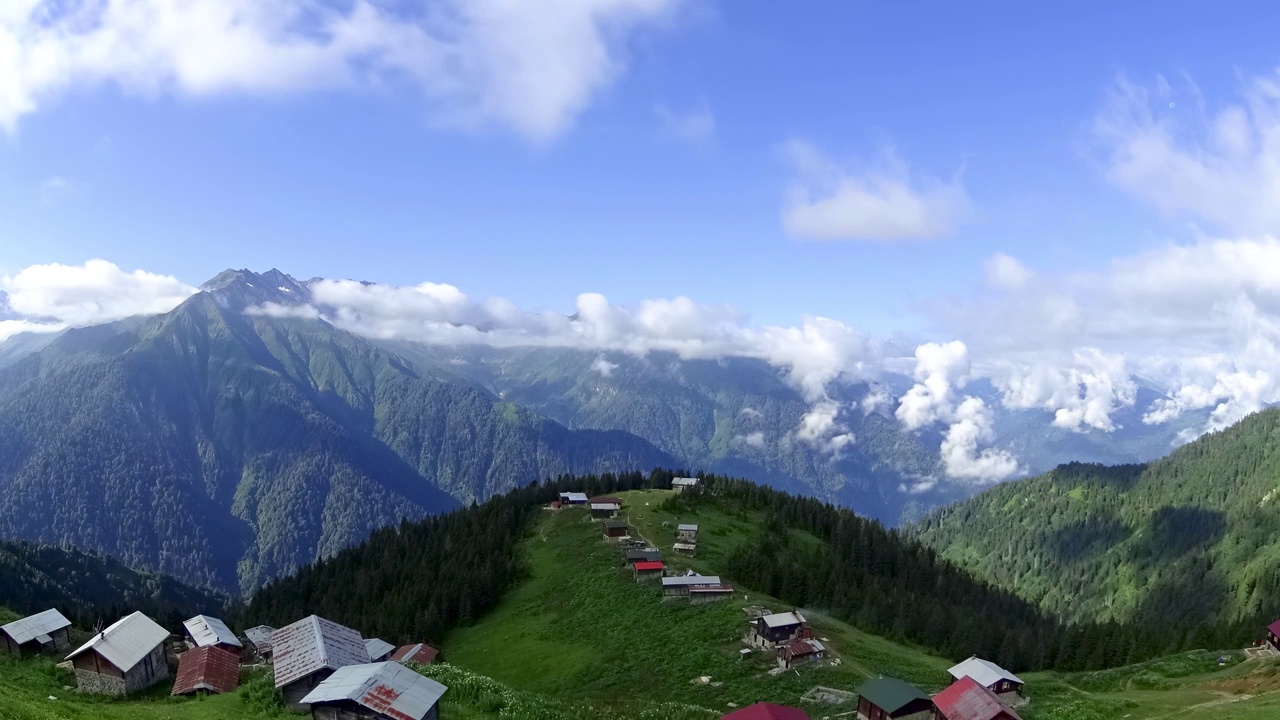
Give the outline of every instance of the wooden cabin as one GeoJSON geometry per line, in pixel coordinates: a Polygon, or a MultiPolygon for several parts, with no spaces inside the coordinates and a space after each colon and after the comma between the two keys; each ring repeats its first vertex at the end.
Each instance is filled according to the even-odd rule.
{"type": "Polygon", "coordinates": [[[405,663],[411,662],[423,665],[429,665],[439,657],[439,650],[424,643],[415,644],[402,646],[396,650],[391,659],[396,662],[405,663]]]}
{"type": "Polygon", "coordinates": [[[972,678],[985,688],[991,691],[1007,706],[1016,707],[1024,702],[1021,693],[1023,682],[1020,678],[994,663],[973,656],[948,670],[953,679],[958,680],[967,676],[972,678]]]}
{"type": "Polygon", "coordinates": [[[664,564],[660,561],[646,561],[644,562],[638,562],[633,565],[633,570],[634,576],[637,582],[651,581],[662,577],[664,572],[664,564]]]}
{"type": "Polygon", "coordinates": [[[559,493],[559,499],[562,506],[573,505],[585,505],[589,502],[586,493],[574,492],[559,493]]]}
{"type": "Polygon", "coordinates": [[[275,687],[283,693],[288,708],[296,712],[309,709],[302,699],[340,669],[352,665],[365,665],[369,663],[368,653],[363,639],[357,631],[334,622],[313,615],[275,631],[272,638],[273,666],[275,687]]]}
{"type": "Polygon", "coordinates": [[[625,562],[626,566],[631,567],[640,562],[655,562],[661,560],[661,553],[657,549],[651,548],[643,549],[629,549],[625,551],[625,562]]]}
{"type": "Polygon", "coordinates": [[[622,501],[617,498],[605,496],[590,498],[588,503],[593,517],[602,519],[615,517],[622,507],[622,501]]]}
{"type": "Polygon", "coordinates": [[[775,654],[778,666],[784,669],[789,669],[799,665],[818,661],[824,658],[826,650],[825,645],[819,640],[812,638],[806,638],[792,641],[776,647],[775,654]]]}
{"type": "Polygon", "coordinates": [[[1002,703],[995,693],[983,686],[971,676],[964,676],[938,694],[933,698],[936,720],[1021,720],[1017,713],[1002,703]]]}
{"type": "Polygon", "coordinates": [[[37,655],[43,652],[61,652],[69,649],[71,645],[69,631],[71,623],[57,609],[50,609],[7,624],[0,628],[0,639],[4,642],[5,648],[10,654],[20,658],[26,655],[37,655]]]}
{"type": "Polygon", "coordinates": [[[447,687],[395,662],[376,663],[346,666],[336,671],[301,700],[309,708],[313,720],[437,720],[439,715],[438,704],[447,687]]]}
{"type": "Polygon", "coordinates": [[[185,651],[178,659],[178,670],[171,694],[175,696],[195,694],[218,694],[234,692],[239,686],[239,675],[240,653],[221,645],[209,645],[185,651]]]}
{"type": "Polygon", "coordinates": [[[677,530],[677,542],[684,543],[696,544],[698,532],[698,525],[683,523],[678,525],[677,530]]]}
{"type": "Polygon", "coordinates": [[[684,492],[698,489],[699,485],[699,478],[674,478],[671,485],[672,489],[678,492],[684,492]]]}
{"type": "Polygon", "coordinates": [[[252,650],[265,661],[270,662],[272,654],[271,649],[271,640],[276,628],[266,625],[260,625],[245,630],[245,636],[252,650]]]}
{"type": "Polygon", "coordinates": [[[731,599],[734,594],[734,589],[732,586],[723,584],[715,584],[711,585],[696,585],[689,588],[689,595],[690,603],[695,605],[721,601],[731,599]]]}
{"type": "Polygon", "coordinates": [[[930,696],[918,688],[895,678],[880,677],[867,682],[858,688],[857,720],[933,720],[934,706],[930,696]]]}
{"type": "Polygon", "coordinates": [[[392,654],[396,651],[396,647],[385,641],[378,638],[369,638],[364,640],[367,652],[371,662],[382,662],[391,659],[392,654]]]}
{"type": "Polygon", "coordinates": [[[236,636],[222,620],[201,614],[187,620],[183,624],[188,636],[188,644],[191,648],[210,647],[220,647],[234,653],[238,658],[243,650],[243,645],[236,636]]]}
{"type": "Polygon", "coordinates": [[[716,586],[721,585],[719,576],[686,575],[684,576],[669,576],[661,578],[661,585],[665,597],[687,597],[690,593],[691,588],[698,586],[716,586]]]}
{"type": "Polygon", "coordinates": [[[748,645],[761,649],[773,649],[781,645],[797,640],[809,638],[811,634],[806,620],[799,611],[765,615],[749,621],[749,628],[744,640],[748,645]]]}
{"type": "Polygon", "coordinates": [[[626,522],[617,520],[607,520],[602,523],[603,530],[605,538],[614,539],[623,539],[629,537],[629,527],[626,522]]]}
{"type": "Polygon", "coordinates": [[[696,556],[697,548],[696,544],[678,542],[673,544],[673,549],[678,553],[690,556],[696,556]]]}
{"type": "Polygon", "coordinates": [[[72,661],[80,692],[86,693],[121,696],[146,689],[170,677],[164,646],[171,633],[140,612],[135,612],[100,632],[65,659],[72,661]]]}

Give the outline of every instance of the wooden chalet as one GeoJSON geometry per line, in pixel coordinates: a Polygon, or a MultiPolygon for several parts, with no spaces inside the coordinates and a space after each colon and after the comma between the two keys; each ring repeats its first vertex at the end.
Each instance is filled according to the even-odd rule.
{"type": "Polygon", "coordinates": [[[1267,627],[1267,641],[1272,647],[1278,651],[1280,651],[1280,620],[1277,620],[1267,627]]]}
{"type": "Polygon", "coordinates": [[[603,534],[606,538],[613,539],[623,539],[629,537],[629,527],[626,522],[617,520],[607,520],[602,523],[603,534]]]}
{"type": "Polygon", "coordinates": [[[696,544],[699,526],[695,524],[687,524],[683,523],[678,525],[677,530],[677,542],[684,543],[696,544]]]}
{"type": "Polygon", "coordinates": [[[929,695],[918,688],[895,678],[880,677],[867,682],[858,688],[857,720],[933,720],[934,712],[934,705],[929,695]]]}
{"type": "Polygon", "coordinates": [[[1015,675],[993,663],[973,656],[948,670],[953,679],[958,680],[964,677],[970,677],[1000,698],[1002,703],[1008,706],[1015,707],[1025,702],[1020,694],[1024,682],[1015,675]]]}
{"type": "Polygon", "coordinates": [[[760,649],[771,650],[792,641],[811,638],[811,632],[806,620],[798,611],[760,616],[749,621],[749,628],[744,640],[748,645],[760,649]]]}
{"type": "Polygon", "coordinates": [[[797,708],[762,702],[735,711],[722,716],[720,720],[809,720],[809,716],[804,711],[797,708]]]}
{"type": "Polygon", "coordinates": [[[589,498],[589,506],[593,517],[602,518],[610,518],[615,517],[622,507],[622,501],[617,498],[605,496],[589,498]]]}
{"type": "Polygon", "coordinates": [[[120,696],[146,689],[170,677],[164,646],[171,633],[140,612],[134,612],[100,632],[66,658],[72,662],[80,691],[85,693],[120,696]]]}
{"type": "Polygon", "coordinates": [[[719,576],[686,575],[684,576],[668,576],[661,578],[661,585],[665,597],[688,597],[691,589],[700,586],[717,586],[721,585],[719,576]]]}
{"type": "Polygon", "coordinates": [[[245,630],[245,636],[251,649],[260,657],[269,662],[272,656],[271,647],[271,640],[276,628],[266,625],[260,625],[245,630]]]}
{"type": "Polygon", "coordinates": [[[673,478],[671,485],[672,489],[678,492],[682,492],[699,489],[699,478],[673,478]]]}
{"type": "Polygon", "coordinates": [[[679,553],[691,556],[696,556],[697,547],[696,544],[690,543],[677,542],[673,544],[673,550],[679,553]]]}
{"type": "Polygon", "coordinates": [[[198,615],[183,622],[188,638],[188,644],[190,648],[212,647],[217,646],[234,653],[238,658],[243,650],[242,643],[224,622],[220,619],[203,615],[198,615]]]}
{"type": "Polygon", "coordinates": [[[221,645],[208,645],[189,650],[178,657],[178,668],[174,685],[171,694],[177,696],[203,693],[216,694],[235,692],[239,684],[239,675],[240,653],[221,645]]]}
{"type": "Polygon", "coordinates": [[[396,651],[396,647],[379,638],[369,638],[364,640],[365,646],[371,662],[382,662],[391,659],[392,654],[396,651]]]}
{"type": "Polygon", "coordinates": [[[429,665],[439,657],[439,650],[424,643],[415,644],[402,646],[396,650],[391,659],[396,662],[405,663],[411,662],[423,665],[429,665]]]}
{"type": "Polygon", "coordinates": [[[71,623],[57,609],[50,609],[7,624],[0,627],[0,637],[9,653],[14,656],[35,655],[48,651],[59,652],[69,649],[71,645],[69,631],[71,623]]]}
{"type": "Polygon", "coordinates": [[[274,684],[283,694],[288,708],[296,712],[308,710],[303,698],[343,667],[369,664],[368,652],[363,639],[357,631],[334,622],[312,615],[275,631],[272,638],[274,684]]]}
{"type": "Polygon", "coordinates": [[[660,561],[644,561],[633,564],[633,571],[635,579],[639,582],[651,581],[662,577],[664,572],[664,564],[660,561]]]}
{"type": "Polygon", "coordinates": [[[586,493],[574,492],[559,493],[559,500],[563,506],[568,505],[585,505],[589,502],[586,493]]]}
{"type": "Polygon", "coordinates": [[[710,585],[697,585],[690,587],[688,593],[691,604],[703,604],[731,599],[734,593],[734,587],[721,583],[710,585]]]}
{"type": "Polygon", "coordinates": [[[983,686],[971,676],[964,676],[938,694],[933,698],[936,720],[1021,720],[1018,714],[1002,703],[995,693],[983,686]]]}
{"type": "Polygon", "coordinates": [[[630,549],[625,551],[625,563],[629,568],[639,562],[653,562],[661,560],[661,552],[654,548],[646,548],[644,549],[630,549]]]}
{"type": "Polygon", "coordinates": [[[778,646],[775,651],[776,659],[778,666],[784,669],[789,669],[806,663],[819,661],[825,657],[826,648],[822,642],[813,638],[805,638],[792,641],[778,646]]]}
{"type": "Polygon", "coordinates": [[[310,709],[313,720],[437,720],[439,716],[439,701],[447,691],[447,687],[394,661],[346,666],[336,671],[303,698],[302,703],[310,709]]]}

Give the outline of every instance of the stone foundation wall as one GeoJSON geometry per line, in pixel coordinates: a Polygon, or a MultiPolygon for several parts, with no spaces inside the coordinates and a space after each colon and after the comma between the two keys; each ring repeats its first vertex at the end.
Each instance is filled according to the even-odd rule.
{"type": "Polygon", "coordinates": [[[122,696],[126,694],[125,679],[79,669],[75,669],[79,691],[83,693],[122,696]]]}

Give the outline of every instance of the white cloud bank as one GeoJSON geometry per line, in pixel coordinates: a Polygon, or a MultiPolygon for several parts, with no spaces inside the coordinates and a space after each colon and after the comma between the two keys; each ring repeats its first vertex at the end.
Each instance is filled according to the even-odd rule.
{"type": "Polygon", "coordinates": [[[969,200],[958,180],[946,182],[931,177],[915,177],[908,166],[888,150],[877,165],[856,171],[842,167],[809,142],[794,138],[783,145],[782,151],[796,175],[787,190],[782,213],[782,224],[787,233],[798,238],[821,240],[855,240],[892,241],[939,238],[948,235],[968,212],[969,200]]]}
{"type": "Polygon", "coordinates": [[[419,87],[440,123],[466,127],[501,125],[537,142],[550,139],[570,126],[595,95],[625,72],[628,40],[638,31],[670,20],[681,0],[561,0],[553,2],[514,2],[510,0],[433,0],[419,4],[405,0],[58,0],[6,0],[0,4],[0,126],[12,133],[20,118],[77,89],[109,84],[140,96],[241,94],[271,96],[333,88],[373,87],[406,79],[419,87]]]}

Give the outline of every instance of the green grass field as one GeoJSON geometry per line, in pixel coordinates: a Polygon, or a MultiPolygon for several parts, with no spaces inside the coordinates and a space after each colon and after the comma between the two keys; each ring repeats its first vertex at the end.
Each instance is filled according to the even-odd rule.
{"type": "MultiPolygon", "coordinates": [[[[747,618],[742,607],[759,604],[779,612],[792,607],[741,587],[732,601],[700,606],[662,600],[657,584],[637,584],[623,564],[623,555],[582,508],[544,513],[526,544],[530,574],[488,617],[447,637],[443,650],[450,662],[424,670],[451,688],[440,708],[444,720],[713,720],[732,708],[764,700],[805,707],[815,719],[849,712],[851,707],[802,703],[801,696],[816,685],[851,691],[868,678],[883,674],[908,680],[931,692],[946,685],[949,660],[862,632],[813,608],[801,608],[830,649],[827,661],[771,677],[772,658],[756,653],[743,660],[738,655],[747,618]]],[[[1280,661],[1242,661],[1241,653],[1231,653],[1224,667],[1217,664],[1218,653],[1198,651],[1097,673],[1024,675],[1031,704],[1019,711],[1024,720],[1149,720],[1211,716],[1218,720],[1273,720],[1280,717],[1280,661]]],[[[170,699],[167,685],[129,700],[103,700],[78,696],[71,676],[48,659],[16,661],[0,654],[0,720],[246,720],[294,717],[273,708],[270,675],[252,672],[238,693],[201,699],[170,699]]],[[[668,566],[713,574],[739,543],[750,541],[761,518],[749,512],[713,508],[677,517],[662,507],[668,491],[624,492],[632,532],[662,549],[668,566]],[[698,558],[678,557],[671,551],[677,523],[700,524],[698,558]]],[[[798,535],[799,542],[819,542],[816,538],[798,535]]]]}

